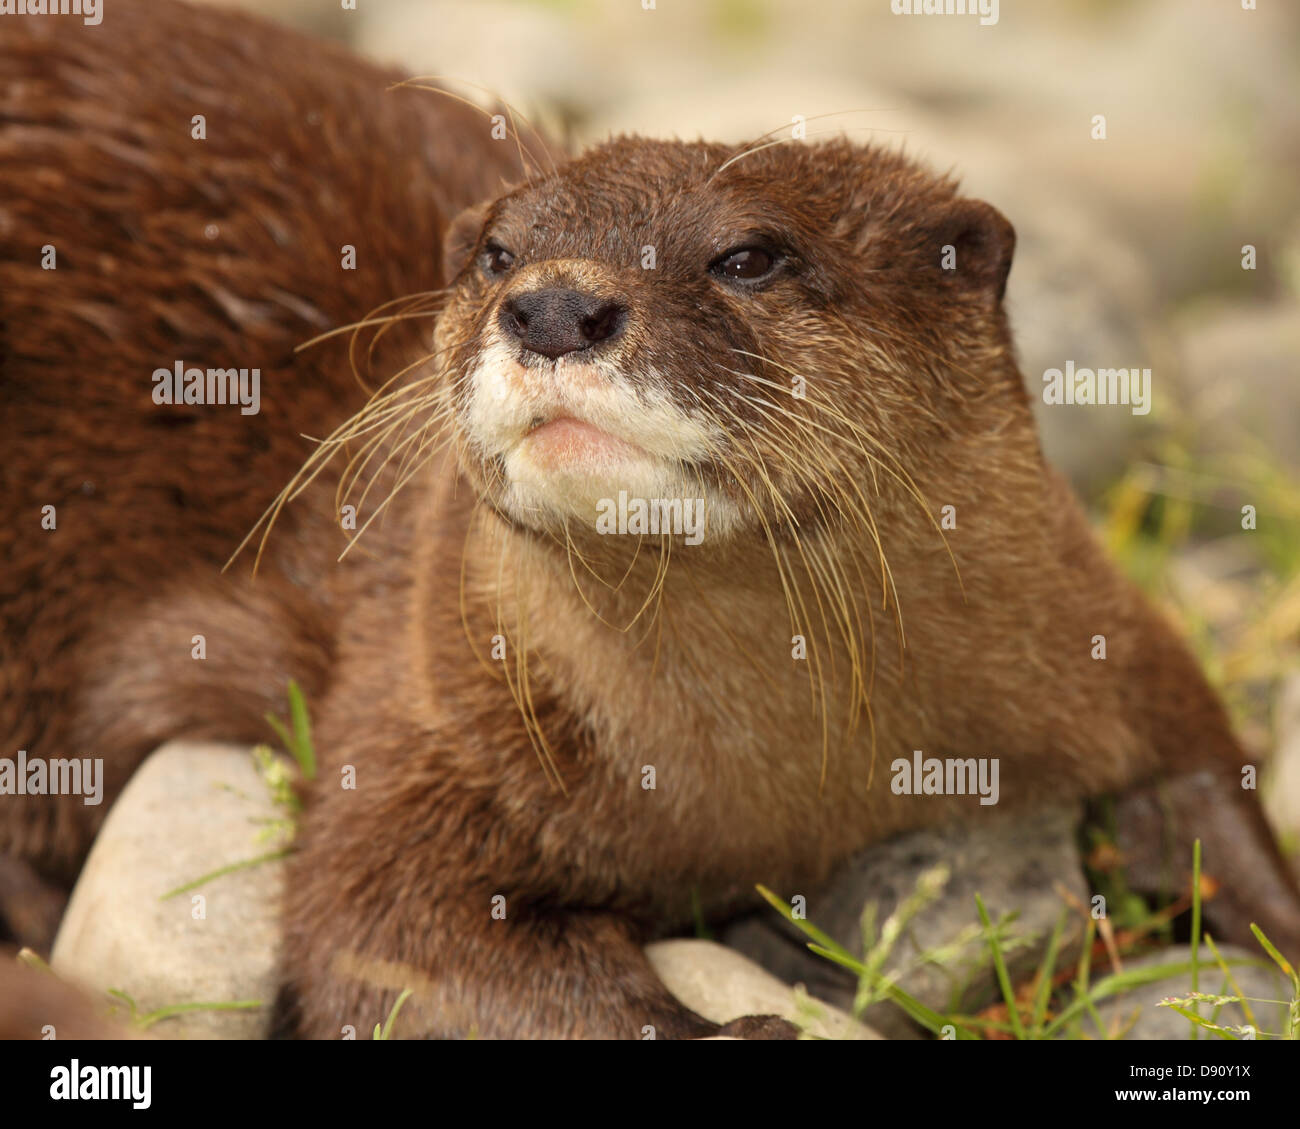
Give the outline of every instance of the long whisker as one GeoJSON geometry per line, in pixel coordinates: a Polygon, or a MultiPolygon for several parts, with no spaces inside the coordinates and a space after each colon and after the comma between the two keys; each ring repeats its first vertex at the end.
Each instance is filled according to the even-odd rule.
{"type": "MultiPolygon", "coordinates": [[[[333,328],[295,346],[294,353],[304,351],[341,334],[372,326],[400,320],[410,320],[436,316],[440,309],[436,308],[430,310],[377,317],[372,314],[360,321],[333,328]]],[[[405,299],[395,300],[402,301],[431,296],[445,294],[446,290],[424,292],[417,296],[409,296],[405,299]]],[[[389,302],[375,309],[380,309],[395,303],[389,302]]]]}
{"type": "MultiPolygon", "coordinates": [[[[942,529],[912,478],[888,449],[854,420],[823,401],[805,396],[800,401],[830,416],[846,428],[850,434],[838,436],[843,440],[857,440],[854,444],[868,458],[872,457],[861,444],[869,443],[883,454],[888,462],[878,464],[902,485],[918,504],[929,522],[938,534],[948,555],[964,599],[964,587],[955,556],[942,529]]],[[[812,383],[803,375],[777,361],[738,349],[733,351],[779,368],[804,381],[806,386],[813,387],[812,383]]],[[[779,383],[750,374],[737,372],[736,375],[771,388],[791,397],[793,392],[779,383]]],[[[836,435],[835,430],[805,419],[809,424],[836,435]]]]}
{"type": "Polygon", "coordinates": [[[530,132],[541,145],[551,166],[552,176],[557,170],[557,165],[544,136],[530,120],[494,91],[474,83],[439,75],[420,75],[406,79],[392,85],[389,89],[410,88],[439,93],[481,113],[490,120],[493,116],[492,111],[472,100],[440,86],[426,85],[432,82],[455,82],[488,94],[506,111],[510,122],[510,130],[514,138],[519,153],[521,170],[527,177],[527,168],[524,160],[525,156],[538,172],[542,171],[541,164],[522,140],[513,122],[516,117],[527,125],[530,132]]]}
{"type": "MultiPolygon", "coordinates": [[[[831,585],[827,567],[838,569],[831,558],[811,557],[798,531],[799,523],[783,495],[763,470],[774,504],[785,513],[790,529],[790,537],[810,581],[824,636],[829,644],[832,638],[823,593],[828,597],[844,591],[841,581],[831,585]]],[[[829,756],[829,715],[826,680],[821,675],[821,663],[814,632],[810,670],[815,670],[814,714],[821,712],[823,734],[821,788],[826,784],[829,756]],[[820,711],[815,707],[819,699],[820,711]]],[[[856,639],[847,605],[841,605],[837,615],[853,669],[855,686],[861,679],[856,639]]],[[[737,427],[748,435],[754,448],[754,465],[761,468],[762,461],[753,438],[754,429],[719,399],[719,406],[730,415],[737,427]]],[[[829,650],[831,685],[837,684],[835,647],[830,644],[829,650]]],[[[796,585],[794,591],[804,621],[809,622],[809,613],[796,585]]]]}
{"type": "MultiPolygon", "coordinates": [[[[888,594],[892,591],[894,598],[895,615],[900,641],[900,664],[902,660],[902,651],[905,645],[905,637],[902,619],[901,604],[879,533],[865,498],[858,489],[858,494],[864,506],[872,536],[877,548],[882,570],[882,578],[885,582],[882,586],[886,608],[888,604],[888,594]]],[[[790,414],[790,418],[803,428],[825,433],[840,439],[846,438],[835,430],[808,418],[790,414]]],[[[781,391],[786,391],[782,385],[736,370],[726,370],[744,379],[767,385],[781,391]]],[[[872,456],[859,443],[854,445],[870,460],[872,456]]],[[[902,482],[903,478],[882,463],[884,469],[902,482]]],[[[819,402],[805,398],[801,402],[824,408],[819,402]]],[[[844,477],[857,489],[856,482],[846,472],[844,477]]],[[[834,481],[833,477],[828,476],[828,481],[834,481]]],[[[818,444],[819,450],[824,445],[818,444]]]]}

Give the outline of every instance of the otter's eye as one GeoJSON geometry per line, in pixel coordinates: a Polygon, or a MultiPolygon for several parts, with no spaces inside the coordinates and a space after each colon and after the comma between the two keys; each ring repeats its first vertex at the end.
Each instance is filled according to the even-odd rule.
{"type": "Polygon", "coordinates": [[[751,282],[766,278],[775,268],[778,261],[776,254],[761,247],[751,246],[730,250],[713,262],[710,267],[711,272],[724,279],[751,282]]]}
{"type": "Polygon", "coordinates": [[[490,276],[499,276],[509,271],[514,265],[515,257],[512,253],[494,241],[490,241],[486,246],[480,258],[480,263],[484,273],[490,276]]]}

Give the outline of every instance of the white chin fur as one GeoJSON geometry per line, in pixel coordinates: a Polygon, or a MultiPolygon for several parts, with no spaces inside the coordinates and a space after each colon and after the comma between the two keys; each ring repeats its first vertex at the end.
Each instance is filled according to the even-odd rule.
{"type": "Polygon", "coordinates": [[[465,429],[471,444],[482,458],[502,457],[507,486],[500,503],[514,518],[531,526],[546,526],[574,520],[595,527],[599,506],[624,492],[629,499],[704,499],[705,529],[716,536],[734,525],[739,516],[730,502],[705,489],[682,465],[704,457],[713,445],[707,427],[678,410],[666,390],[656,389],[653,381],[635,393],[614,365],[600,359],[578,362],[563,358],[558,364],[534,369],[519,365],[514,349],[496,340],[483,348],[470,378],[471,395],[465,429]],[[575,452],[560,459],[527,436],[538,422],[563,416],[574,417],[633,447],[575,452]]]}

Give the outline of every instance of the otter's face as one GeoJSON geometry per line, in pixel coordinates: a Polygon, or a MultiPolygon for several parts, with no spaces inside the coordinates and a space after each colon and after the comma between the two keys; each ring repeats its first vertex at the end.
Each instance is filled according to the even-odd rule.
{"type": "Polygon", "coordinates": [[[465,473],[498,511],[514,522],[539,530],[595,528],[621,497],[657,504],[703,500],[704,536],[714,540],[824,523],[873,480],[910,445],[940,435],[952,369],[974,344],[992,357],[1005,344],[998,303],[1010,252],[1010,227],[989,208],[956,198],[952,188],[897,157],[842,143],[778,145],[739,157],[725,146],[617,139],[457,219],[447,239],[448,272],[455,286],[435,343],[455,396],[455,427],[465,473]],[[961,270],[944,272],[943,247],[955,248],[961,270]]]}

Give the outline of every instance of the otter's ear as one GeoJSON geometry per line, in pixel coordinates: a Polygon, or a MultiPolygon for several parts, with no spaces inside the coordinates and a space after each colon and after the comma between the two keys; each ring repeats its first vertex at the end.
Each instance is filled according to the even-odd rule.
{"type": "Polygon", "coordinates": [[[493,201],[485,201],[465,209],[452,221],[443,238],[443,278],[448,283],[459,274],[476,248],[486,219],[493,201]]]}
{"type": "Polygon", "coordinates": [[[934,261],[939,263],[945,274],[965,289],[984,292],[997,303],[1003,299],[1015,245],[1015,231],[1009,221],[993,207],[979,200],[960,199],[953,202],[946,216],[932,233],[934,261]]]}

